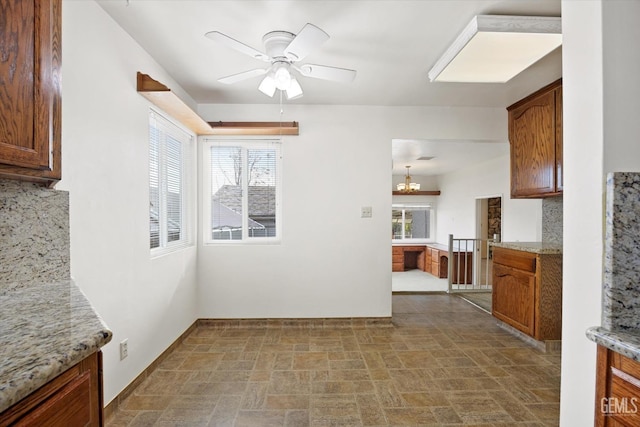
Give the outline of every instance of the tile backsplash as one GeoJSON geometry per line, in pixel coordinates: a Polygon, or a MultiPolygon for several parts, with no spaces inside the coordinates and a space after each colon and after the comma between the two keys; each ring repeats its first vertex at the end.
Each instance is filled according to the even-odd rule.
{"type": "Polygon", "coordinates": [[[63,280],[70,278],[69,202],[68,192],[44,188],[34,184],[11,180],[0,179],[0,290],[9,284],[63,280]]]}
{"type": "Polygon", "coordinates": [[[562,245],[563,241],[563,199],[561,195],[557,197],[551,197],[542,199],[542,242],[562,245]]]}

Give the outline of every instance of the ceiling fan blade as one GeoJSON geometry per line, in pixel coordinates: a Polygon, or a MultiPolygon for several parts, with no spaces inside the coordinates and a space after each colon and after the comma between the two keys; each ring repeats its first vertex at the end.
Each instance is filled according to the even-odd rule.
{"type": "Polygon", "coordinates": [[[297,61],[301,60],[309,54],[313,50],[321,45],[329,39],[329,35],[319,28],[312,24],[307,23],[297,35],[284,50],[284,54],[290,61],[297,61]]]}
{"type": "Polygon", "coordinates": [[[245,80],[254,77],[258,76],[263,75],[269,70],[267,69],[255,69],[247,71],[231,75],[218,79],[219,82],[227,84],[231,84],[245,80]]]}
{"type": "Polygon", "coordinates": [[[270,60],[269,56],[251,47],[228,36],[224,34],[217,31],[212,31],[205,34],[206,37],[226,45],[227,46],[240,52],[257,59],[267,62],[271,61],[270,60]]]}
{"type": "Polygon", "coordinates": [[[356,76],[357,72],[354,70],[321,65],[311,64],[305,64],[298,68],[299,71],[303,76],[345,83],[352,82],[356,76]]]}

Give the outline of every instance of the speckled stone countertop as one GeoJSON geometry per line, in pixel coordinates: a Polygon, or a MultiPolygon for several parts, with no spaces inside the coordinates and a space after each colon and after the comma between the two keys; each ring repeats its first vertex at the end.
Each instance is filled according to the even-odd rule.
{"type": "Polygon", "coordinates": [[[555,243],[531,242],[492,242],[491,246],[528,252],[539,254],[562,254],[562,245],[555,243]]]}
{"type": "Polygon", "coordinates": [[[632,172],[617,172],[607,175],[606,204],[605,251],[601,326],[589,328],[586,332],[587,337],[598,344],[640,362],[640,215],[640,173],[632,172]]]}
{"type": "Polygon", "coordinates": [[[0,413],[80,361],[97,351],[111,340],[112,334],[98,315],[84,295],[72,281],[61,281],[53,283],[31,284],[20,284],[4,286],[0,291],[0,413]]]}
{"type": "Polygon", "coordinates": [[[586,334],[589,339],[601,345],[636,361],[640,361],[640,335],[639,331],[626,332],[618,331],[612,331],[602,327],[594,327],[587,329],[586,334]]]}

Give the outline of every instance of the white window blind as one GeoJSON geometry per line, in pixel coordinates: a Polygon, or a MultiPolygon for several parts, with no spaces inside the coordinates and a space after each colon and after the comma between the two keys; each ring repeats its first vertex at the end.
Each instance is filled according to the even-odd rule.
{"type": "Polygon", "coordinates": [[[251,140],[247,141],[208,141],[205,145],[204,165],[205,177],[205,199],[211,201],[205,208],[205,223],[211,226],[205,228],[205,241],[218,243],[227,241],[244,242],[266,242],[275,241],[280,238],[280,226],[281,158],[279,141],[251,140]]]}
{"type": "Polygon", "coordinates": [[[150,186],[149,191],[150,249],[155,250],[166,248],[173,248],[191,243],[190,223],[188,212],[190,201],[188,184],[190,154],[193,136],[156,112],[151,110],[149,118],[149,180],[150,186]]]}

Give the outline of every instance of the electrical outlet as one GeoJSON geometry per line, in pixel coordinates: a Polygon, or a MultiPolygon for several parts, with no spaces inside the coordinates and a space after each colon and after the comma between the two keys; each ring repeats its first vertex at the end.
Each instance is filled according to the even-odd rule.
{"type": "Polygon", "coordinates": [[[128,339],[126,339],[120,342],[120,360],[121,360],[125,359],[128,355],[128,339]]]}
{"type": "Polygon", "coordinates": [[[371,218],[372,216],[372,207],[368,206],[364,206],[362,207],[361,208],[361,218],[371,218]]]}

